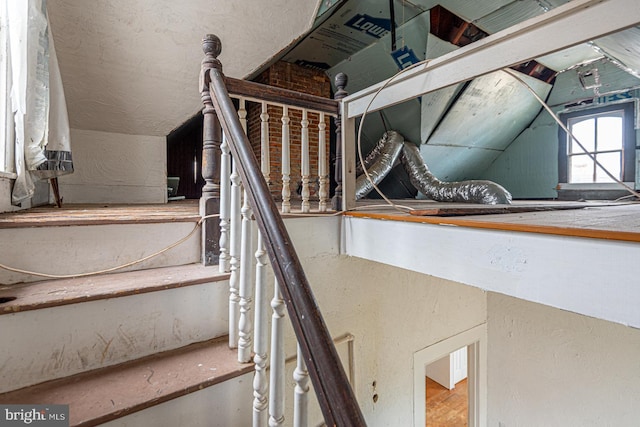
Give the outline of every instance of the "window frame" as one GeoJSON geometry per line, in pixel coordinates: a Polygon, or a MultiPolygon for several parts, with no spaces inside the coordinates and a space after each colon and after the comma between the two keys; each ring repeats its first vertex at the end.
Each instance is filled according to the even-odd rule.
{"type": "MultiPolygon", "coordinates": [[[[588,108],[584,108],[560,114],[560,118],[564,125],[568,127],[568,121],[577,117],[590,116],[596,116],[615,111],[622,111],[623,125],[622,134],[623,138],[622,157],[622,174],[621,181],[628,183],[635,183],[635,167],[636,160],[635,157],[636,146],[635,123],[635,109],[636,99],[623,102],[597,106],[588,108]]],[[[613,189],[619,189],[618,183],[601,183],[597,182],[587,183],[570,183],[568,180],[569,173],[568,166],[569,155],[568,150],[568,134],[559,126],[558,137],[559,142],[558,155],[558,171],[559,185],[566,189],[573,186],[585,189],[605,189],[610,186],[613,189]]]]}

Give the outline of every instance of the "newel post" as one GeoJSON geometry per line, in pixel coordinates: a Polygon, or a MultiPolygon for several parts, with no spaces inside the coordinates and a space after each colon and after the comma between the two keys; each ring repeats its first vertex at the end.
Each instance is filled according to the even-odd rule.
{"type": "MultiPolygon", "coordinates": [[[[335,118],[334,121],[336,128],[336,141],[335,160],[334,179],[336,183],[336,187],[332,201],[332,209],[336,211],[342,210],[342,181],[343,177],[342,170],[342,152],[343,148],[342,139],[342,131],[341,127],[342,121],[340,108],[338,114],[335,118]]],[[[338,73],[335,77],[335,85],[337,90],[334,95],[335,100],[340,101],[349,94],[344,90],[348,82],[348,78],[346,74],[342,73],[338,73]]]]}
{"type": "MultiPolygon", "coordinates": [[[[217,58],[221,52],[221,40],[213,34],[207,34],[203,40],[202,47],[205,56],[202,62],[199,84],[202,101],[204,105],[202,112],[203,116],[203,140],[202,163],[202,175],[205,181],[200,202],[200,216],[220,214],[220,168],[222,133],[221,126],[213,106],[209,90],[210,76],[210,70],[214,68],[222,71],[222,65],[217,58]]],[[[218,264],[220,231],[218,221],[213,218],[204,222],[202,230],[202,244],[203,256],[202,260],[204,265],[213,265],[218,264]]]]}

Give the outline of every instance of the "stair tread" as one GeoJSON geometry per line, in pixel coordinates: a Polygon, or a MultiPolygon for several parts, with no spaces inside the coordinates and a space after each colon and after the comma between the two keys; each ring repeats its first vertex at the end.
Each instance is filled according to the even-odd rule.
{"type": "Polygon", "coordinates": [[[91,426],[103,423],[219,383],[249,372],[253,369],[253,364],[242,364],[237,361],[237,351],[229,349],[226,336],[161,353],[130,362],[40,384],[0,395],[0,404],[70,404],[70,426],[91,426]]]}
{"type": "Polygon", "coordinates": [[[225,280],[229,277],[229,273],[219,273],[217,266],[206,267],[200,264],[189,264],[185,265],[165,267],[68,279],[57,279],[13,285],[0,285],[0,315],[57,306],[102,299],[120,297],[217,281],[225,280]]]}
{"type": "Polygon", "coordinates": [[[166,204],[136,205],[101,204],[95,205],[78,205],[68,204],[59,209],[51,206],[40,207],[0,214],[0,229],[11,228],[96,225],[115,224],[140,224],[170,222],[197,222],[200,218],[198,210],[198,200],[185,200],[178,202],[173,202],[166,204]]]}

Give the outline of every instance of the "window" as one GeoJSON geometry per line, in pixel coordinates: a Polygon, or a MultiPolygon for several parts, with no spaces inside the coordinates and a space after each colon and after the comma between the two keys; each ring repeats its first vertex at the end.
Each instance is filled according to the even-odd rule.
{"type": "MultiPolygon", "coordinates": [[[[616,178],[625,182],[635,182],[635,143],[634,116],[634,102],[629,102],[597,108],[572,112],[562,116],[562,120],[570,131],[580,142],[589,153],[616,178]]],[[[589,184],[595,187],[599,184],[615,183],[576,142],[561,130],[559,136],[560,140],[559,149],[559,175],[560,183],[575,184],[589,184]]]]}

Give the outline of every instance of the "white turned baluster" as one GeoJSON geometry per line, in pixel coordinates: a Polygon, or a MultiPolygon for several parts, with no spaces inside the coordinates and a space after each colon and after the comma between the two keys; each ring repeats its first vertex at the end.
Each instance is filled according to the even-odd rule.
{"type": "Polygon", "coordinates": [[[241,192],[240,177],[237,168],[237,162],[233,160],[232,171],[230,178],[231,183],[230,206],[230,247],[229,251],[230,259],[230,271],[229,288],[230,292],[229,301],[229,344],[230,348],[237,348],[238,344],[239,303],[240,263],[241,229],[241,192]]]}
{"type": "MultiPolygon", "coordinates": [[[[269,334],[268,325],[268,303],[266,291],[267,281],[267,258],[262,234],[258,230],[257,250],[255,254],[256,259],[255,324],[254,358],[255,370],[253,385],[254,389],[253,412],[253,427],[268,426],[268,383],[266,371],[269,334]]],[[[266,182],[269,183],[270,176],[269,129],[269,116],[266,102],[261,103],[261,170],[266,182]]]]}
{"type": "Polygon", "coordinates": [[[283,426],[284,422],[284,399],[285,401],[284,389],[285,361],[283,328],[285,312],[285,305],[280,292],[278,283],[276,279],[275,283],[274,296],[271,302],[271,306],[273,310],[271,330],[271,356],[270,373],[269,416],[269,427],[283,426]]]}
{"type": "Polygon", "coordinates": [[[249,219],[245,220],[245,209],[243,204],[243,211],[242,230],[243,236],[241,246],[241,261],[240,276],[239,299],[239,306],[240,310],[239,323],[238,356],[238,361],[242,363],[247,363],[251,361],[252,341],[252,336],[253,328],[251,316],[252,300],[251,265],[249,261],[251,258],[251,242],[250,229],[251,223],[249,219]],[[247,238],[245,233],[250,234],[247,238]]]}
{"type": "Polygon", "coordinates": [[[290,151],[289,128],[290,119],[288,113],[288,107],[283,105],[283,112],[281,120],[282,122],[282,155],[281,159],[282,179],[282,213],[289,213],[291,208],[290,201],[290,151]]]}
{"type": "Polygon", "coordinates": [[[309,376],[306,365],[302,356],[302,352],[298,344],[297,353],[297,365],[293,374],[293,378],[296,384],[294,391],[294,427],[306,427],[308,424],[308,396],[309,388],[308,384],[309,380],[309,376]]]}
{"type": "Polygon", "coordinates": [[[239,107],[237,112],[239,119],[240,122],[246,134],[247,126],[247,119],[246,100],[240,96],[239,101],[239,107]]]}
{"type": "MultiPolygon", "coordinates": [[[[246,190],[243,193],[243,204],[241,209],[242,221],[241,229],[240,258],[239,301],[240,310],[239,327],[238,354],[238,361],[242,363],[247,363],[251,361],[251,356],[253,337],[253,326],[251,317],[253,288],[252,275],[252,266],[253,262],[252,251],[252,218],[253,214],[248,202],[248,196],[246,190]]],[[[238,117],[245,132],[247,127],[245,101],[242,97],[239,101],[238,117]]]]}
{"type": "Polygon", "coordinates": [[[257,244],[258,248],[255,254],[256,261],[255,300],[255,313],[254,328],[255,332],[254,345],[254,357],[255,371],[253,383],[254,390],[253,411],[253,427],[266,427],[268,418],[268,400],[267,396],[268,384],[266,372],[268,344],[268,314],[267,283],[267,257],[264,245],[262,234],[258,232],[258,240],[257,244]]]}
{"type": "Polygon", "coordinates": [[[267,108],[268,107],[266,102],[262,102],[261,107],[261,112],[260,116],[261,122],[261,170],[266,181],[268,185],[270,181],[270,163],[269,130],[269,116],[267,108]]]}
{"type": "Polygon", "coordinates": [[[329,180],[327,172],[326,129],[325,117],[324,113],[319,113],[319,122],[318,126],[319,130],[318,139],[318,167],[319,187],[318,191],[319,197],[319,212],[326,212],[328,207],[329,193],[328,188],[329,180]]]}
{"type": "Polygon", "coordinates": [[[310,167],[309,144],[309,131],[308,127],[309,123],[307,109],[302,109],[301,132],[301,167],[302,189],[301,193],[302,199],[302,206],[301,210],[306,213],[310,211],[310,190],[309,186],[310,178],[310,167]]]}
{"type": "Polygon", "coordinates": [[[219,245],[220,249],[219,264],[219,272],[224,273],[230,271],[230,244],[229,239],[230,217],[230,189],[231,185],[230,178],[231,161],[229,145],[225,134],[223,134],[223,138],[221,146],[220,183],[220,234],[219,245]]]}

